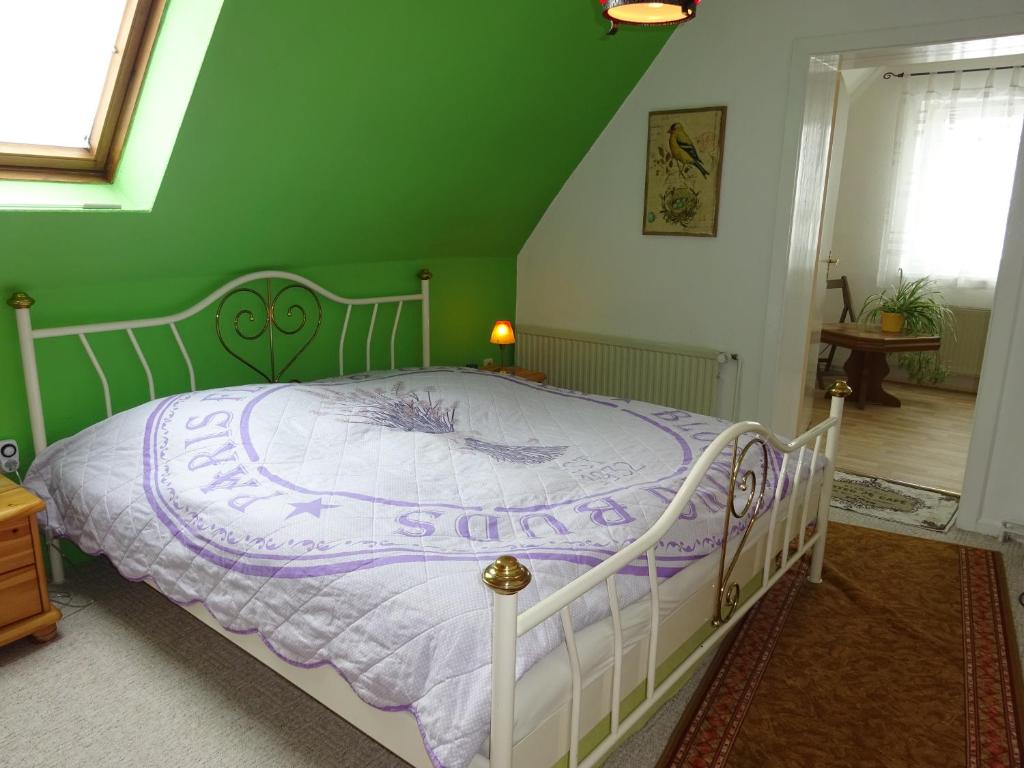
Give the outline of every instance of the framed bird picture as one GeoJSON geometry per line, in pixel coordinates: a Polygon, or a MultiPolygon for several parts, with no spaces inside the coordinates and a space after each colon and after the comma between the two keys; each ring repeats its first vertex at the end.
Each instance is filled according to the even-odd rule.
{"type": "Polygon", "coordinates": [[[722,159],[726,118],[726,106],[650,112],[649,120],[643,233],[655,235],[717,236],[722,159]]]}

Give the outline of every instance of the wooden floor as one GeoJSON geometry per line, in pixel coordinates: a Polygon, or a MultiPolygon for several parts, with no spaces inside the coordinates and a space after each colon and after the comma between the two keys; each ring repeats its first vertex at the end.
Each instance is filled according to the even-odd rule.
{"type": "MultiPolygon", "coordinates": [[[[852,400],[847,400],[837,462],[837,469],[958,492],[962,490],[963,475],[974,417],[975,395],[887,382],[886,389],[902,400],[902,407],[896,408],[869,404],[861,411],[852,400]]],[[[814,405],[814,421],[827,417],[828,403],[822,393],[817,393],[814,405]]]]}

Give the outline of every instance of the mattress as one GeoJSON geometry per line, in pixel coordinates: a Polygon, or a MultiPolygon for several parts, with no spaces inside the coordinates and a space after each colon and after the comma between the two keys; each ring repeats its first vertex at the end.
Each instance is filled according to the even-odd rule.
{"type": "MultiPolygon", "coordinates": [[[[489,723],[490,592],[478,581],[481,569],[500,554],[514,554],[528,565],[535,579],[519,596],[522,609],[542,599],[640,535],[660,516],[697,457],[728,422],[644,403],[593,396],[469,369],[434,368],[366,374],[305,384],[255,385],[175,395],[120,413],[46,449],[33,464],[25,483],[49,503],[43,524],[88,552],[106,554],[126,578],[147,580],[178,604],[200,603],[229,631],[257,634],[272,651],[293,665],[333,667],[366,703],[384,710],[408,710],[416,719],[432,762],[446,766],[467,766],[486,740],[489,723]]],[[[722,455],[655,553],[658,575],[682,585],[675,577],[720,547],[731,457],[722,455]]],[[[552,619],[520,638],[516,672],[520,676],[562,645],[561,627],[552,619]]],[[[648,591],[647,566],[639,560],[616,577],[622,606],[641,605],[648,591]]],[[[572,614],[578,630],[607,619],[608,601],[596,589],[574,604],[572,614]]],[[[778,479],[779,456],[769,454],[768,500],[778,479]]]]}

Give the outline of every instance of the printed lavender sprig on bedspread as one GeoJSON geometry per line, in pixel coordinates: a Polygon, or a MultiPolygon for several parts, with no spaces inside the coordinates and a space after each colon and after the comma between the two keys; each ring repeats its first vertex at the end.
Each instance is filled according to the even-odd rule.
{"type": "Polygon", "coordinates": [[[360,389],[350,393],[334,394],[336,404],[341,409],[332,409],[329,405],[327,411],[333,410],[338,415],[354,415],[363,419],[365,423],[402,431],[432,434],[455,433],[455,415],[457,404],[446,408],[443,400],[433,401],[431,393],[427,390],[425,400],[416,392],[402,392],[402,384],[393,385],[390,391],[360,389]]]}
{"type": "MultiPolygon", "coordinates": [[[[401,431],[441,435],[455,435],[457,403],[447,406],[443,399],[434,401],[430,389],[425,389],[425,396],[415,391],[403,391],[402,383],[397,383],[387,391],[361,389],[344,393],[331,393],[323,412],[364,423],[401,431]]],[[[459,438],[461,448],[487,455],[497,461],[516,464],[543,464],[562,456],[569,446],[510,445],[488,441],[475,437],[459,438]]]]}
{"type": "Polygon", "coordinates": [[[486,454],[499,461],[510,463],[525,464],[541,464],[563,456],[568,446],[508,445],[488,442],[471,436],[464,440],[465,447],[471,450],[486,454]]]}

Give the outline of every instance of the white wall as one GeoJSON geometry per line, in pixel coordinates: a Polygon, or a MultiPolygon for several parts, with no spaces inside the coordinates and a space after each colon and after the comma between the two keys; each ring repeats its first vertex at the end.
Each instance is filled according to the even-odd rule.
{"type": "MultiPolygon", "coordinates": [[[[840,260],[829,273],[834,277],[845,274],[849,278],[856,312],[867,296],[877,291],[880,250],[892,175],[892,157],[897,116],[902,88],[900,81],[882,80],[880,69],[852,98],[848,118],[844,158],[832,246],[833,257],[840,260]]],[[[829,321],[837,320],[842,307],[842,298],[833,291],[826,303],[825,317],[829,321]]]]}
{"type": "MultiPolygon", "coordinates": [[[[833,125],[832,143],[824,205],[821,223],[819,259],[835,258],[836,229],[840,214],[839,205],[845,168],[844,160],[848,146],[847,139],[852,96],[844,77],[838,84],[833,125]]],[[[825,322],[831,321],[833,313],[829,312],[825,322]]]]}
{"type": "MultiPolygon", "coordinates": [[[[785,135],[793,51],[809,37],[849,35],[876,28],[894,44],[902,42],[899,27],[949,23],[948,39],[994,34],[1021,26],[1017,15],[1011,25],[993,17],[1021,11],[1020,0],[981,0],[967,4],[953,0],[866,0],[858,4],[829,0],[793,0],[768,6],[756,0],[710,0],[702,5],[696,21],[678,29],[557,196],[519,254],[517,320],[522,323],[646,339],[666,343],[701,345],[741,354],[745,362],[739,415],[773,421],[763,405],[774,400],[774,359],[762,360],[762,351],[790,342],[779,338],[778,307],[769,307],[769,296],[785,283],[785,265],[771,259],[778,237],[779,189],[795,171],[780,160],[794,139],[785,135]],[[657,237],[641,235],[647,114],[651,110],[727,104],[728,109],[718,238],[657,237]]],[[[820,50],[847,50],[848,45],[820,50]]]]}

